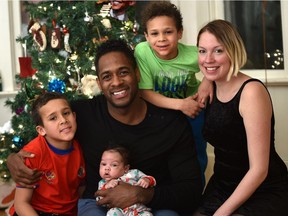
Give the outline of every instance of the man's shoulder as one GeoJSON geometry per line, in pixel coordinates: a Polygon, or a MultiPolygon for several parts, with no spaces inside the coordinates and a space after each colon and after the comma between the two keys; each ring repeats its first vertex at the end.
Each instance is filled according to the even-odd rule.
{"type": "Polygon", "coordinates": [[[162,118],[165,116],[167,119],[168,117],[172,119],[178,118],[176,119],[181,118],[181,119],[186,116],[181,112],[176,110],[175,110],[163,108],[156,106],[153,104],[146,101],[146,102],[148,105],[148,109],[149,113],[153,114],[154,115],[158,116],[162,118]]]}
{"type": "Polygon", "coordinates": [[[79,99],[71,101],[70,103],[73,110],[77,110],[81,109],[82,111],[83,107],[94,106],[98,106],[104,103],[105,103],[106,100],[104,96],[102,95],[98,95],[90,99],[79,99]]]}

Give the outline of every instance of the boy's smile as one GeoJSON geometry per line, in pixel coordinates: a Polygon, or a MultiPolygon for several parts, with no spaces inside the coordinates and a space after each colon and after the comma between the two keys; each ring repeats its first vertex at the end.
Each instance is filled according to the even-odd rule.
{"type": "Polygon", "coordinates": [[[154,51],[157,57],[164,60],[169,60],[174,58],[177,57],[178,51],[178,40],[182,38],[182,31],[177,31],[176,25],[174,20],[171,18],[167,16],[159,16],[152,19],[147,22],[147,33],[145,33],[146,40],[147,40],[151,47],[154,51]]]}

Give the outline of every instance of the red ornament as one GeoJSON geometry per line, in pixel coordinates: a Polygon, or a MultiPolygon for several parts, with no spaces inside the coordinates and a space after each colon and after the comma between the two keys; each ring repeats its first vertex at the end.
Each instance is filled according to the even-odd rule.
{"type": "Polygon", "coordinates": [[[31,77],[36,73],[37,69],[32,69],[32,61],[31,57],[19,57],[20,71],[20,77],[22,78],[31,77]]]}

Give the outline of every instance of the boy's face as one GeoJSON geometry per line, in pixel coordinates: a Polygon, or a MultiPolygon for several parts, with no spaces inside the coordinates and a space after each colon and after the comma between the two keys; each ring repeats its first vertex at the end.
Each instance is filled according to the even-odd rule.
{"type": "Polygon", "coordinates": [[[178,53],[178,40],[182,38],[182,29],[181,31],[177,31],[176,25],[174,20],[171,18],[167,16],[159,16],[152,19],[147,22],[147,32],[145,32],[145,35],[146,39],[155,53],[159,58],[164,60],[168,60],[172,59],[176,57],[178,53]]]}
{"type": "Polygon", "coordinates": [[[140,75],[138,69],[135,69],[132,64],[129,60],[124,53],[118,52],[111,52],[104,55],[99,59],[98,68],[98,77],[97,81],[99,86],[106,98],[108,102],[108,108],[110,112],[112,109],[125,108],[129,108],[130,104],[132,104],[138,93],[138,83],[140,79],[140,75]]]}
{"type": "Polygon", "coordinates": [[[77,128],[76,121],[76,115],[72,112],[70,107],[67,101],[63,99],[55,99],[50,101],[39,109],[40,114],[43,122],[43,126],[37,125],[36,129],[39,134],[45,137],[48,143],[60,149],[66,149],[70,147],[71,141],[74,137],[77,128]]]}
{"type": "Polygon", "coordinates": [[[102,156],[100,164],[100,168],[99,173],[101,177],[107,181],[111,180],[112,179],[116,179],[120,177],[126,173],[124,172],[127,172],[129,168],[129,165],[125,165],[121,156],[118,152],[105,151],[102,156]]]}

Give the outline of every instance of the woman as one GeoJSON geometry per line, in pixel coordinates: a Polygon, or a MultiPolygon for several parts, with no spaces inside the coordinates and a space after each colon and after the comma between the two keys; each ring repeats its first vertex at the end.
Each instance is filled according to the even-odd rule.
{"type": "Polygon", "coordinates": [[[209,80],[214,82],[214,95],[212,103],[207,105],[205,124],[203,130],[204,137],[214,148],[215,157],[214,172],[204,192],[202,204],[195,215],[207,215],[220,216],[235,215],[284,216],[288,214],[288,185],[287,168],[275,150],[274,143],[274,117],[272,104],[270,96],[263,83],[244,74],[238,70],[246,63],[247,57],[243,42],[238,32],[229,22],[222,20],[214,20],[202,28],[199,32],[197,39],[199,66],[205,77],[209,80]]]}

